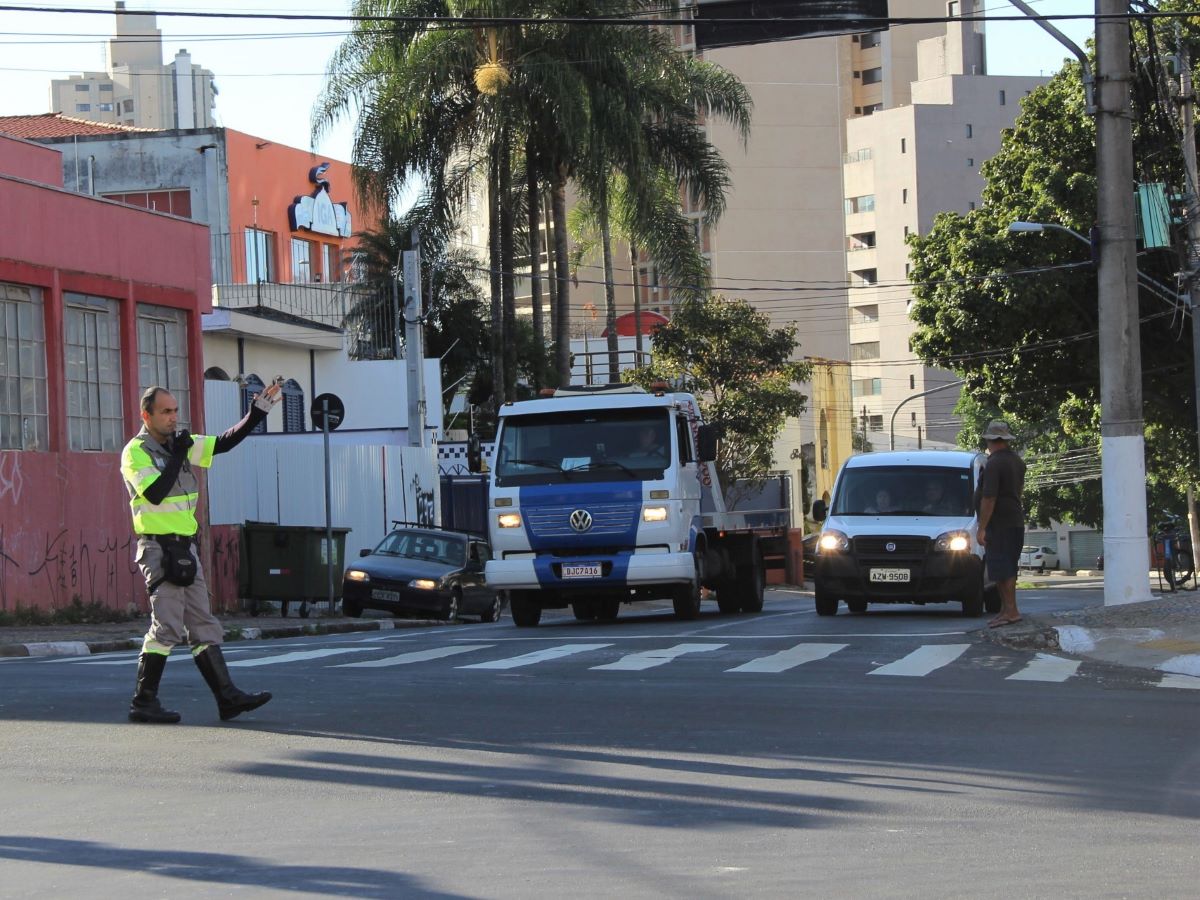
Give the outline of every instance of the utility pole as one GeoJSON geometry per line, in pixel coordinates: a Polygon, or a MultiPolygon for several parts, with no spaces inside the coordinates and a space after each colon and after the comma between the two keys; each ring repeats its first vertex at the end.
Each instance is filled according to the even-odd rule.
{"type": "Polygon", "coordinates": [[[1099,247],[1098,280],[1102,478],[1105,565],[1104,592],[1105,606],[1150,600],[1146,501],[1138,297],[1133,197],[1132,115],[1130,97],[1130,30],[1127,0],[1096,0],[1097,112],[1097,200],[1099,247]]]}
{"type": "Polygon", "coordinates": [[[413,250],[403,252],[404,298],[402,309],[405,330],[408,407],[408,428],[409,446],[425,446],[425,405],[423,371],[424,359],[422,303],[419,236],[413,228],[413,250]]]}
{"type": "MultiPolygon", "coordinates": [[[[1177,23],[1176,32],[1179,48],[1180,84],[1180,102],[1183,137],[1183,153],[1186,171],[1185,200],[1185,219],[1188,237],[1183,262],[1184,276],[1187,280],[1191,311],[1194,366],[1194,384],[1197,413],[1197,436],[1200,443],[1200,344],[1200,271],[1200,199],[1198,195],[1198,178],[1194,118],[1194,97],[1189,49],[1182,37],[1177,23]]],[[[1194,556],[1200,545],[1200,523],[1197,516],[1194,490],[1189,480],[1187,496],[1190,531],[1194,556]]]]}

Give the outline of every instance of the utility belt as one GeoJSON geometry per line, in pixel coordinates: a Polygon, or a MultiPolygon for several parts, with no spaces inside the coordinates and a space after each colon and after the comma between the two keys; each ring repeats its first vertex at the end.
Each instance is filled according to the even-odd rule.
{"type": "Polygon", "coordinates": [[[155,540],[162,548],[162,558],[163,574],[149,584],[148,593],[152,594],[164,581],[177,586],[184,587],[191,585],[195,579],[198,567],[191,551],[194,536],[171,534],[143,535],[155,540]]]}

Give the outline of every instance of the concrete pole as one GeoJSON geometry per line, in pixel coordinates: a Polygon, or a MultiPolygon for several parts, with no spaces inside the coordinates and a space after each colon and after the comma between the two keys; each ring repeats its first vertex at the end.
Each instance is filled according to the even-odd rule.
{"type": "MultiPolygon", "coordinates": [[[[422,302],[419,244],[414,244],[418,249],[404,252],[404,293],[403,312],[406,342],[406,361],[408,408],[408,437],[410,446],[424,446],[425,434],[425,407],[423,373],[424,353],[423,341],[422,302]]],[[[417,238],[414,228],[414,243],[417,238]]]]}
{"type": "MultiPolygon", "coordinates": [[[[1184,261],[1185,274],[1188,280],[1192,325],[1195,400],[1197,409],[1197,435],[1200,442],[1200,351],[1200,281],[1197,270],[1200,263],[1200,204],[1198,196],[1198,173],[1194,118],[1194,96],[1189,48],[1181,38],[1179,42],[1180,64],[1180,99],[1183,139],[1183,152],[1187,179],[1185,187],[1186,205],[1185,219],[1188,230],[1187,252],[1184,261]]],[[[1193,486],[1188,484],[1188,515],[1194,557],[1200,545],[1200,530],[1193,486]]]]}
{"type": "Polygon", "coordinates": [[[1106,606],[1150,600],[1142,396],[1137,275],[1130,89],[1130,31],[1127,0],[1096,0],[1098,233],[1099,239],[1098,287],[1103,515],[1104,519],[1104,597],[1106,606]]]}

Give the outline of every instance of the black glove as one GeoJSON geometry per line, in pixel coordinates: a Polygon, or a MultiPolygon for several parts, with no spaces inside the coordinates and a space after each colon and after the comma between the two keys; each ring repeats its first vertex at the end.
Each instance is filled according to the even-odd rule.
{"type": "Polygon", "coordinates": [[[192,446],[194,442],[192,437],[188,431],[185,429],[176,434],[173,440],[172,451],[172,456],[184,457],[192,446]]]}

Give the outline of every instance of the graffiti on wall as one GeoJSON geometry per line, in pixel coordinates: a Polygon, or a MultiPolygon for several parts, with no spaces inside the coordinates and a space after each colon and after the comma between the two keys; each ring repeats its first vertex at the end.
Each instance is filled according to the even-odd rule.
{"type": "Polygon", "coordinates": [[[426,490],[422,488],[419,475],[414,475],[410,482],[411,494],[415,501],[416,521],[418,525],[431,526],[435,524],[435,492],[433,488],[426,490]]]}
{"type": "Polygon", "coordinates": [[[20,467],[20,454],[11,452],[0,454],[0,501],[7,500],[15,504],[19,504],[23,485],[23,480],[20,467]]]}
{"type": "Polygon", "coordinates": [[[115,608],[123,608],[131,603],[139,603],[144,595],[141,576],[134,561],[136,546],[132,534],[119,538],[104,537],[61,529],[55,533],[23,534],[18,541],[10,528],[0,525],[0,610],[10,611],[18,607],[53,609],[64,607],[77,600],[86,604],[95,602],[115,608]]]}

